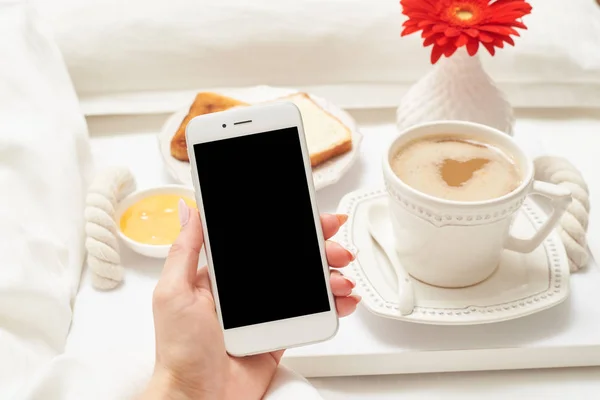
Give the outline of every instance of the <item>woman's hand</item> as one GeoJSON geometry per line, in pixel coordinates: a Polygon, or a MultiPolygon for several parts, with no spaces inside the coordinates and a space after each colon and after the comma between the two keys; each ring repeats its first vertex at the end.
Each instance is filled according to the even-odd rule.
{"type": "MultiPolygon", "coordinates": [[[[206,266],[197,270],[200,249],[203,245],[203,235],[198,212],[190,209],[180,200],[179,208],[182,230],[167,259],[160,279],[154,292],[153,307],[156,338],[156,361],[154,375],[142,399],[258,399],[262,398],[268,387],[283,354],[281,351],[240,358],[230,356],[226,353],[223,336],[216,312],[206,266]]],[[[336,270],[331,270],[331,289],[335,296],[337,312],[340,317],[350,315],[355,309],[361,297],[351,294],[355,283],[336,270]]],[[[329,265],[336,268],[344,267],[355,258],[351,253],[335,242],[326,241],[326,252],[329,265]]],[[[327,214],[320,216],[325,239],[332,237],[346,220],[347,216],[327,214]]]]}

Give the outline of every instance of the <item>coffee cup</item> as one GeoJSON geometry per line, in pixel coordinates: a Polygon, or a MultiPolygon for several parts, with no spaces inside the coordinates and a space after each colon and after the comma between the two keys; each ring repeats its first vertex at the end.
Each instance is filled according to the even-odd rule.
{"type": "Polygon", "coordinates": [[[411,276],[427,284],[448,288],[468,287],[484,281],[494,273],[505,250],[523,253],[529,253],[536,249],[552,231],[571,202],[571,194],[566,188],[548,183],[534,180],[534,163],[511,137],[493,128],[475,123],[459,121],[437,121],[414,126],[404,131],[391,141],[386,148],[382,163],[384,180],[389,197],[389,210],[397,250],[404,267],[411,276]],[[468,138],[502,149],[510,156],[518,169],[520,178],[514,189],[497,197],[473,201],[449,199],[435,196],[416,189],[405,182],[393,171],[392,162],[402,149],[411,143],[442,135],[450,137],[458,136],[468,138]],[[529,239],[514,236],[510,229],[514,218],[529,195],[540,195],[552,210],[546,220],[529,239]]]}

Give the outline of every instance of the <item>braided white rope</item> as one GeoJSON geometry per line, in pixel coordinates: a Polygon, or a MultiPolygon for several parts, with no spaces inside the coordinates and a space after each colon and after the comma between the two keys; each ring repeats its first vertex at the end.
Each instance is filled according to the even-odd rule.
{"type": "Polygon", "coordinates": [[[535,159],[535,179],[563,186],[572,191],[573,201],[561,219],[558,230],[567,253],[571,272],[575,272],[586,266],[588,261],[588,253],[586,249],[586,234],[588,226],[590,208],[588,187],[583,177],[576,167],[567,160],[561,157],[545,156],[535,159]]]}
{"type": "Polygon", "coordinates": [[[86,202],[85,216],[86,224],[85,228],[87,237],[86,244],[88,265],[92,272],[92,283],[95,288],[102,290],[113,289],[122,282],[124,274],[121,264],[117,232],[117,226],[114,217],[116,206],[120,200],[135,190],[135,180],[127,168],[113,167],[105,170],[96,176],[88,191],[86,202]]]}

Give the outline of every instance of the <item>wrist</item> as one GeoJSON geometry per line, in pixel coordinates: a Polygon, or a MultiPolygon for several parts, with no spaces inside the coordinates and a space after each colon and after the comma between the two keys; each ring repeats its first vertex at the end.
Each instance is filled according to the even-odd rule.
{"type": "Polygon", "coordinates": [[[166,370],[157,366],[140,400],[213,400],[205,393],[195,390],[179,380],[173,374],[166,370]]]}

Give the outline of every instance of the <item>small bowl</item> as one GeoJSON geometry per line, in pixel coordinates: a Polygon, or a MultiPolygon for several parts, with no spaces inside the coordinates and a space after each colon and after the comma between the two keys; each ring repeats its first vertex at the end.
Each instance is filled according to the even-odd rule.
{"type": "Polygon", "coordinates": [[[120,224],[121,217],[128,208],[142,199],[151,196],[161,194],[175,194],[195,200],[195,193],[193,189],[187,186],[179,185],[167,185],[158,187],[136,191],[132,193],[119,202],[116,208],[115,215],[115,219],[117,226],[118,235],[125,244],[134,251],[145,256],[155,258],[166,258],[170,249],[171,245],[151,245],[138,242],[128,237],[121,231],[120,224]]]}

